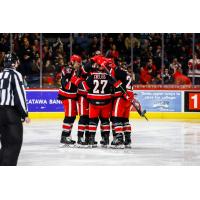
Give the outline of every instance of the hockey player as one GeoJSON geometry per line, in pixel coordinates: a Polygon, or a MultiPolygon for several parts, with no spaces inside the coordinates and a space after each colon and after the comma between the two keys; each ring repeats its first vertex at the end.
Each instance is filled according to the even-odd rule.
{"type": "Polygon", "coordinates": [[[91,59],[95,62],[94,63],[93,69],[96,69],[96,71],[91,73],[88,77],[86,81],[82,83],[82,84],[86,91],[88,91],[87,97],[89,104],[89,125],[90,141],[90,145],[93,147],[95,144],[95,136],[99,120],[101,121],[101,128],[103,139],[101,142],[106,147],[109,143],[110,123],[109,119],[111,115],[112,105],[112,94],[111,94],[113,83],[112,85],[112,80],[110,76],[104,71],[104,68],[102,64],[103,62],[102,56],[98,56],[100,57],[94,57],[91,59]]]}
{"type": "Polygon", "coordinates": [[[70,65],[63,68],[62,72],[61,83],[61,87],[59,90],[58,95],[58,99],[62,101],[64,108],[65,116],[62,127],[63,129],[60,142],[63,144],[67,145],[72,146],[76,143],[71,137],[71,132],[77,113],[77,107],[76,103],[77,95],[77,86],[79,83],[80,79],[77,78],[77,73],[82,61],[80,56],[76,55],[72,55],[70,58],[70,65]]]}
{"type": "Polygon", "coordinates": [[[114,130],[113,131],[113,138],[114,138],[111,144],[111,146],[117,148],[121,148],[128,147],[130,148],[131,140],[131,126],[129,122],[129,118],[130,110],[132,104],[131,102],[133,101],[134,97],[132,89],[133,82],[131,74],[127,70],[115,65],[112,59],[104,59],[104,64],[106,65],[107,71],[112,77],[115,82],[114,84],[115,88],[113,105],[112,114],[112,125],[114,130]],[[124,135],[125,137],[125,142],[124,139],[124,135]]]}
{"type": "MultiPolygon", "coordinates": [[[[85,143],[84,141],[81,145],[80,142],[78,146],[83,146],[87,147],[89,143],[89,140],[90,136],[88,128],[89,128],[89,104],[87,98],[87,87],[86,85],[81,83],[78,87],[78,109],[80,117],[78,128],[78,137],[79,135],[81,139],[80,141],[83,141],[83,139],[81,136],[83,136],[85,131],[85,143]]],[[[98,55],[91,58],[86,64],[81,66],[80,70],[81,74],[80,72],[81,79],[86,80],[86,77],[90,75],[91,73],[96,72],[96,70],[98,66],[96,63],[96,58],[98,58],[102,57],[102,55],[98,55]]],[[[95,140],[93,146],[94,147],[98,146],[97,145],[97,143],[95,140]]],[[[101,132],[102,134],[104,133],[102,132],[101,132]]]]}
{"type": "Polygon", "coordinates": [[[131,74],[125,69],[124,69],[120,67],[116,67],[115,70],[115,77],[120,85],[121,86],[117,88],[115,88],[114,99],[113,107],[112,112],[112,120],[115,132],[114,138],[111,144],[112,147],[121,148],[125,147],[130,148],[131,146],[131,126],[129,122],[129,117],[131,106],[131,102],[132,102],[134,98],[133,89],[132,91],[133,82],[131,74]],[[121,87],[124,89],[123,90],[120,88],[121,87]],[[126,93],[122,92],[126,91],[126,93]]]}
{"type": "MultiPolygon", "coordinates": [[[[78,113],[80,117],[78,124],[78,137],[77,146],[80,147],[87,147],[87,146],[89,142],[89,133],[88,129],[89,123],[89,104],[87,98],[87,92],[84,86],[84,84],[79,84],[78,87],[78,113]],[[84,136],[85,134],[85,138],[84,140],[84,136]]],[[[85,71],[83,66],[81,66],[78,77],[81,78],[82,81],[86,80],[88,73],[85,71]]]]}

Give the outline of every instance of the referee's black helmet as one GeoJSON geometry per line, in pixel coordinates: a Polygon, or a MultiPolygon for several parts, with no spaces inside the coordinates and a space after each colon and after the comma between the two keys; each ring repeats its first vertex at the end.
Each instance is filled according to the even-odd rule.
{"type": "Polygon", "coordinates": [[[19,62],[19,59],[15,53],[9,53],[5,55],[4,60],[4,68],[11,68],[15,66],[16,62],[19,62]]]}

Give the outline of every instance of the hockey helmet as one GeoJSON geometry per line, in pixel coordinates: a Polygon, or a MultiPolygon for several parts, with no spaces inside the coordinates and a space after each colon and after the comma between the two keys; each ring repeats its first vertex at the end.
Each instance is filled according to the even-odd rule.
{"type": "Polygon", "coordinates": [[[81,63],[82,62],[82,58],[78,55],[75,54],[70,57],[70,61],[71,63],[77,61],[75,62],[81,63]]]}
{"type": "Polygon", "coordinates": [[[9,53],[5,55],[4,60],[4,68],[11,68],[15,66],[16,62],[20,63],[19,62],[19,59],[15,53],[9,53]]]}
{"type": "Polygon", "coordinates": [[[116,66],[112,58],[105,58],[105,61],[108,66],[112,68],[115,68],[116,66]]]}
{"type": "Polygon", "coordinates": [[[97,56],[93,56],[91,59],[91,60],[99,65],[101,65],[104,61],[105,58],[101,55],[95,55],[97,56]]]}

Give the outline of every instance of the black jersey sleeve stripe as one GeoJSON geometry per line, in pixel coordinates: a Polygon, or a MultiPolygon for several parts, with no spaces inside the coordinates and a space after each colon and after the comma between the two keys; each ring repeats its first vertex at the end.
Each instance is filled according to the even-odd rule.
{"type": "Polygon", "coordinates": [[[17,78],[19,82],[19,84],[23,98],[23,101],[27,112],[26,96],[23,80],[21,74],[20,73],[17,77],[17,78]]]}
{"type": "Polygon", "coordinates": [[[23,97],[25,104],[26,112],[27,110],[26,96],[25,89],[23,81],[22,76],[20,73],[17,77],[20,84],[20,88],[22,92],[23,97]]]}
{"type": "Polygon", "coordinates": [[[2,76],[1,85],[1,100],[0,105],[4,105],[6,100],[6,96],[8,96],[6,94],[7,92],[5,88],[4,87],[5,84],[4,81],[5,83],[4,79],[6,72],[3,72],[2,76]]]}
{"type": "Polygon", "coordinates": [[[5,104],[8,105],[9,105],[11,98],[11,91],[10,93],[11,89],[11,83],[10,85],[11,80],[11,76],[10,73],[8,77],[9,83],[7,92],[7,96],[5,104]]]}
{"type": "Polygon", "coordinates": [[[13,88],[15,99],[15,106],[17,106],[18,110],[21,112],[22,116],[23,117],[29,116],[28,115],[26,103],[25,96],[25,92],[22,86],[22,81],[21,83],[20,78],[18,74],[14,73],[14,79],[15,87],[13,88]]]}

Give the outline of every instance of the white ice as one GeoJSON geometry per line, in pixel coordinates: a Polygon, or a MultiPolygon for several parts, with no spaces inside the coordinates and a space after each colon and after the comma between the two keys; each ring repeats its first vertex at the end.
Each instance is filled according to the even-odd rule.
{"type": "MultiPolygon", "coordinates": [[[[147,122],[143,120],[131,120],[131,123],[134,128],[132,136],[133,143],[132,144],[132,149],[103,149],[99,147],[97,149],[67,148],[60,148],[59,145],[60,136],[61,132],[62,120],[33,120],[31,124],[27,125],[24,125],[24,140],[18,164],[22,166],[49,166],[90,165],[102,165],[111,166],[116,165],[120,166],[135,165],[145,165],[149,166],[160,165],[162,166],[167,165],[200,165],[200,120],[186,121],[158,120],[151,120],[147,122]]],[[[76,140],[77,126],[77,121],[72,132],[72,137],[76,140]]],[[[98,142],[100,139],[99,131],[96,136],[98,142]]]]}

